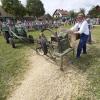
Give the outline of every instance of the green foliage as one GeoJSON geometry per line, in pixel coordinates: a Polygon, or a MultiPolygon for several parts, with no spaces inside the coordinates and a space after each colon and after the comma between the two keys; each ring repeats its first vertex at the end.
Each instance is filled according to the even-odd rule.
{"type": "Polygon", "coordinates": [[[80,8],[80,11],[78,12],[73,11],[75,10],[71,10],[69,13],[70,18],[77,18],[75,17],[79,14],[77,13],[83,13],[85,16],[85,9],[84,8],[80,8]]]}
{"type": "Polygon", "coordinates": [[[19,0],[1,0],[2,4],[2,6],[5,10],[7,12],[15,16],[20,17],[24,16],[26,13],[25,7],[23,6],[19,0]]]}
{"type": "Polygon", "coordinates": [[[80,8],[80,11],[79,12],[84,14],[85,16],[85,9],[84,8],[80,8]]]}
{"type": "Polygon", "coordinates": [[[41,1],[39,0],[27,0],[27,6],[26,6],[28,14],[33,16],[40,17],[40,16],[44,15],[45,12],[44,7],[41,1]]]}
{"type": "MultiPolygon", "coordinates": [[[[17,75],[21,74],[20,75],[24,72],[26,68],[27,62],[25,58],[25,54],[27,50],[26,49],[26,45],[25,47],[22,43],[20,44],[21,43],[16,43],[16,46],[19,46],[15,49],[14,49],[10,46],[12,45],[6,44],[6,43],[3,37],[1,35],[0,38],[0,100],[6,100],[6,98],[9,94],[9,88],[13,88],[15,84],[15,82],[13,83],[14,80],[16,80],[17,75]]],[[[17,40],[16,42],[18,42],[17,40]]]]}
{"type": "Polygon", "coordinates": [[[21,3],[18,9],[16,10],[19,10],[15,12],[19,12],[15,14],[19,17],[24,17],[22,16],[26,15],[26,9],[21,3]]]}
{"type": "Polygon", "coordinates": [[[70,18],[75,18],[77,15],[77,13],[72,10],[68,13],[70,13],[70,18]]]}
{"type": "Polygon", "coordinates": [[[100,17],[100,6],[98,4],[97,6],[93,6],[89,12],[88,11],[88,15],[90,15],[90,17],[100,17]]]}

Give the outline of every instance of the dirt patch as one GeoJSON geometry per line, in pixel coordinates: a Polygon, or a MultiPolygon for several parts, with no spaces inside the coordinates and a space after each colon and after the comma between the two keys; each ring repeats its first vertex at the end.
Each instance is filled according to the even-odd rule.
{"type": "Polygon", "coordinates": [[[7,100],[76,100],[77,97],[83,94],[84,94],[84,90],[86,87],[86,83],[87,83],[86,79],[86,75],[85,75],[81,73],[76,69],[71,66],[65,66],[66,68],[64,72],[60,71],[59,66],[58,66],[53,62],[48,61],[49,58],[40,56],[35,53],[32,53],[32,55],[29,59],[31,68],[29,69],[25,75],[25,79],[22,81],[21,85],[17,87],[17,88],[7,100]]]}

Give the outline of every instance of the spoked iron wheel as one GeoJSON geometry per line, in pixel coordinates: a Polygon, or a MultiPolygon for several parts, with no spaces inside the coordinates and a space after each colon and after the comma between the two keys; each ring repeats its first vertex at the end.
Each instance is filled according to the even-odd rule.
{"type": "Polygon", "coordinates": [[[29,35],[28,38],[31,43],[34,43],[34,39],[32,35],[29,35]]]}
{"type": "Polygon", "coordinates": [[[36,48],[36,52],[40,55],[42,55],[40,56],[44,55],[44,53],[41,47],[37,47],[39,48],[36,48]]]}
{"type": "Polygon", "coordinates": [[[49,56],[53,59],[56,59],[55,53],[55,49],[53,45],[51,44],[49,44],[48,51],[49,56]]]}
{"type": "Polygon", "coordinates": [[[14,42],[13,38],[9,38],[9,43],[11,44],[12,48],[15,48],[16,47],[14,42]]]}
{"type": "Polygon", "coordinates": [[[10,36],[8,31],[4,32],[3,34],[7,44],[8,42],[9,44],[9,38],[10,36]]]}

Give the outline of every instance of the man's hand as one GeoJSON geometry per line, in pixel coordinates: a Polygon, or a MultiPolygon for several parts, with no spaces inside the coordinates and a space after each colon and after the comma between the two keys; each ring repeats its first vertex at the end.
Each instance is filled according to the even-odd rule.
{"type": "Polygon", "coordinates": [[[74,34],[81,34],[77,31],[75,31],[74,34]]]}
{"type": "Polygon", "coordinates": [[[68,30],[67,33],[69,34],[73,34],[75,32],[71,30],[68,30]]]}

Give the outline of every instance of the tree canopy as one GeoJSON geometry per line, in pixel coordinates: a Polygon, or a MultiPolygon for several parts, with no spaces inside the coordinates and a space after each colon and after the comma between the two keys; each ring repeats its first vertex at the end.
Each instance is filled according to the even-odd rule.
{"type": "Polygon", "coordinates": [[[100,6],[98,4],[97,6],[93,6],[88,13],[89,16],[92,17],[100,17],[100,6]]]}
{"type": "Polygon", "coordinates": [[[28,14],[32,16],[39,17],[43,15],[44,15],[45,11],[43,4],[40,0],[27,0],[27,5],[26,6],[28,14]]]}
{"type": "Polygon", "coordinates": [[[78,15],[77,14],[74,10],[69,11],[69,14],[70,18],[74,18],[78,15]]]}
{"type": "Polygon", "coordinates": [[[85,16],[85,9],[84,8],[80,8],[80,11],[79,12],[84,14],[85,16]]]}
{"type": "Polygon", "coordinates": [[[20,17],[24,16],[26,13],[25,7],[23,6],[19,0],[1,0],[3,9],[7,12],[15,16],[20,17]]]}

